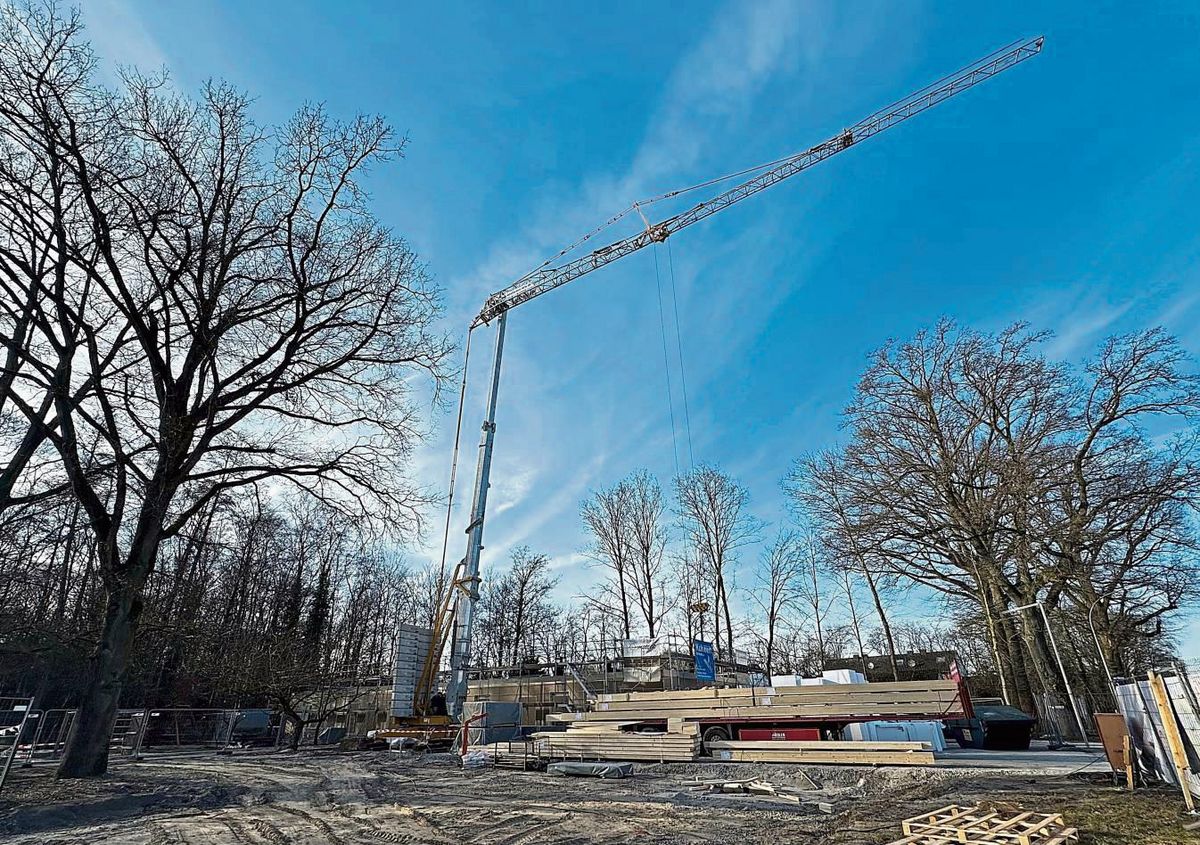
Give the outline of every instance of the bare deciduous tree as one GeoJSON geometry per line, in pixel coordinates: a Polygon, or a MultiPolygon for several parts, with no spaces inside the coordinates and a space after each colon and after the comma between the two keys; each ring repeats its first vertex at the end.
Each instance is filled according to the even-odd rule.
{"type": "Polygon", "coordinates": [[[721,653],[721,620],[725,622],[726,646],[731,655],[733,647],[733,627],[729,601],[730,569],[738,549],[758,535],[759,523],[747,510],[749,496],[745,488],[729,476],[714,467],[700,466],[676,480],[676,495],[678,515],[689,540],[702,553],[712,579],[716,613],[714,644],[717,654],[721,653]]]}
{"type": "Polygon", "coordinates": [[[609,571],[605,587],[607,592],[615,597],[624,636],[627,640],[632,634],[629,596],[632,540],[628,535],[629,522],[626,517],[628,489],[623,482],[609,488],[594,492],[581,506],[581,515],[585,526],[593,537],[589,551],[592,559],[609,571]]]}
{"type": "Polygon", "coordinates": [[[549,633],[559,624],[559,611],[550,601],[550,596],[558,581],[549,574],[549,557],[523,546],[513,550],[509,570],[487,582],[480,600],[478,627],[479,653],[484,660],[499,666],[519,666],[527,661],[552,660],[558,655],[549,654],[547,646],[556,641],[549,633]]]}
{"type": "Polygon", "coordinates": [[[632,474],[623,484],[627,492],[625,497],[627,530],[632,556],[631,583],[636,601],[646,627],[647,635],[652,638],[658,634],[661,621],[671,609],[668,592],[664,583],[664,565],[667,534],[664,522],[665,507],[661,488],[656,479],[645,469],[632,474]]]}
{"type": "Polygon", "coordinates": [[[1142,653],[1138,640],[1161,630],[1155,623],[1196,593],[1200,579],[1189,552],[1195,545],[1195,529],[1188,511],[1200,486],[1193,452],[1194,426],[1168,442],[1154,442],[1144,431],[1153,421],[1171,417],[1189,422],[1200,409],[1200,381],[1183,371],[1184,357],[1174,340],[1156,330],[1110,339],[1080,374],[1039,354],[1045,336],[1015,325],[994,336],[961,330],[945,322],[904,344],[890,344],[876,354],[847,413],[852,438],[840,453],[804,460],[792,475],[792,491],[808,513],[816,514],[837,552],[868,576],[881,569],[941,593],[950,609],[983,617],[1002,692],[1031,707],[1031,691],[1058,691],[1061,683],[1036,602],[1055,613],[1081,616],[1094,606],[1108,665],[1127,670],[1123,654],[1142,653]]]}
{"type": "Polygon", "coordinates": [[[864,521],[847,498],[849,488],[839,456],[831,452],[821,452],[796,462],[782,486],[798,516],[818,526],[822,545],[829,554],[831,564],[841,572],[849,596],[849,584],[854,577],[859,577],[867,587],[884,637],[894,680],[899,680],[895,644],[890,621],[883,597],[888,581],[894,578],[880,551],[870,545],[879,538],[862,529],[864,521]]]}
{"type": "Polygon", "coordinates": [[[432,327],[439,303],[412,251],[373,219],[357,179],[369,165],[399,155],[403,146],[379,118],[334,123],[318,108],[305,108],[283,127],[270,132],[253,123],[246,97],[224,85],[208,84],[197,102],[172,94],[162,82],[129,74],[123,92],[111,92],[94,83],[94,60],[81,38],[78,19],[41,6],[7,13],[1,58],[0,131],[9,165],[0,174],[7,244],[46,228],[26,253],[44,252],[41,263],[7,277],[27,295],[27,338],[5,331],[5,354],[19,359],[9,398],[28,426],[20,441],[37,440],[32,452],[16,449],[13,505],[70,492],[87,516],[105,589],[105,620],[91,658],[90,680],[59,771],[61,776],[85,776],[105,771],[108,733],[118,703],[123,677],[160,547],[228,490],[267,483],[301,489],[335,507],[408,531],[416,527],[426,496],[404,481],[403,467],[421,429],[406,386],[418,372],[440,384],[451,347],[432,327]]]}
{"type": "Polygon", "coordinates": [[[791,530],[781,529],[769,546],[764,549],[755,577],[755,586],[750,595],[765,617],[765,634],[763,638],[764,669],[769,677],[775,670],[775,653],[777,636],[787,614],[801,595],[800,579],[805,576],[805,562],[800,535],[791,530]]]}

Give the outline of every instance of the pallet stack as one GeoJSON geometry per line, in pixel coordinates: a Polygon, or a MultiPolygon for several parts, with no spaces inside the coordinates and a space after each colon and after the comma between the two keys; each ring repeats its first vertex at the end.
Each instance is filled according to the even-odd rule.
{"type": "Polygon", "coordinates": [[[572,723],[566,731],[537,733],[532,736],[538,756],[549,759],[585,759],[652,762],[688,762],[695,759],[699,750],[699,725],[672,718],[668,723],[667,730],[651,732],[632,730],[637,727],[637,722],[615,722],[597,723],[584,721],[572,723]]]}
{"type": "Polygon", "coordinates": [[[969,807],[951,805],[904,821],[901,826],[905,836],[888,845],[947,845],[951,843],[966,843],[970,845],[1063,845],[1079,841],[1077,829],[1066,825],[1060,814],[1041,814],[1026,812],[1006,817],[997,812],[988,812],[977,806],[969,807]]]}
{"type": "Polygon", "coordinates": [[[934,757],[929,744],[920,742],[798,741],[771,741],[724,741],[707,743],[712,757],[716,761],[815,764],[876,765],[933,765],[934,757]]]}

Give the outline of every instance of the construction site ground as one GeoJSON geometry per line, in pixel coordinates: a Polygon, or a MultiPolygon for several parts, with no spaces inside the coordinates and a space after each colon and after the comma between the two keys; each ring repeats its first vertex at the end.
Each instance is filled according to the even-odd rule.
{"type": "Polygon", "coordinates": [[[970,755],[950,755],[957,763],[933,768],[864,768],[718,763],[639,765],[632,778],[608,781],[490,768],[463,771],[449,754],[414,755],[393,752],[247,751],[228,756],[205,754],[151,756],[139,763],[117,762],[102,779],[56,781],[49,765],[14,771],[0,798],[0,841],[14,845],[80,845],[100,842],[124,845],[376,845],[383,843],[466,843],[583,845],[634,842],[675,843],[886,843],[899,838],[901,819],[951,803],[1061,814],[1081,831],[1083,843],[1200,843],[1200,834],[1185,832],[1180,794],[1161,787],[1128,793],[1114,786],[1106,765],[1096,766],[1092,754],[1062,751],[1049,758],[1029,751],[994,769],[969,766],[970,755]],[[800,804],[769,797],[700,793],[691,788],[697,780],[754,778],[808,791],[800,804]]]}

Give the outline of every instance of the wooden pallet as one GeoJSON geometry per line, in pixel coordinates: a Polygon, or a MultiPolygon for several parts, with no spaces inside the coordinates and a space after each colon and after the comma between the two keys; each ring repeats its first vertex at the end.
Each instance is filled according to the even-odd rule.
{"type": "Polygon", "coordinates": [[[988,812],[977,806],[969,807],[952,805],[902,821],[903,838],[894,841],[888,845],[949,845],[954,842],[969,845],[1062,845],[1079,841],[1078,830],[1067,826],[1060,814],[1042,814],[1026,812],[1006,817],[997,812],[988,812]]]}

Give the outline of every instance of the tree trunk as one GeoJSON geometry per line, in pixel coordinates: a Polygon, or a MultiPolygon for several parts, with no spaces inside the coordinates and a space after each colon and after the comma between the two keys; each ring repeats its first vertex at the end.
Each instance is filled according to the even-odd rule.
{"type": "Polygon", "coordinates": [[[774,642],[775,638],[776,611],[772,610],[768,617],[768,628],[765,659],[766,664],[765,668],[768,678],[768,684],[772,683],[770,680],[773,675],[774,642]]]}
{"type": "Polygon", "coordinates": [[[140,598],[141,582],[135,584],[124,583],[107,597],[104,625],[91,659],[90,676],[87,691],[79,706],[57,774],[59,778],[91,777],[104,774],[107,769],[110,738],[117,713],[127,660],[142,607],[140,598]]]}
{"type": "Polygon", "coordinates": [[[622,621],[624,636],[626,640],[630,639],[631,635],[630,613],[629,613],[627,592],[625,582],[624,565],[616,567],[622,615],[622,621]]]}
{"type": "Polygon", "coordinates": [[[858,651],[862,673],[865,679],[868,671],[860,619],[853,596],[853,588],[848,570],[843,570],[842,575],[847,598],[847,602],[851,620],[852,628],[858,648],[858,651]]]}
{"type": "Polygon", "coordinates": [[[994,590],[987,585],[979,584],[979,593],[984,613],[985,626],[990,644],[1000,686],[1001,696],[1005,704],[1011,705],[1013,700],[1009,688],[1005,663],[1002,659],[1000,647],[1000,637],[997,621],[993,609],[996,605],[994,590]]]}
{"type": "Polygon", "coordinates": [[[874,579],[865,563],[860,563],[864,576],[869,588],[877,614],[879,618],[888,648],[888,655],[894,681],[899,681],[898,665],[896,659],[896,649],[894,637],[879,591],[874,579]]]}
{"type": "Polygon", "coordinates": [[[734,653],[731,614],[729,606],[728,596],[724,580],[722,575],[719,580],[721,595],[721,602],[726,625],[727,645],[730,660],[733,660],[734,653]]]}
{"type": "Polygon", "coordinates": [[[1003,664],[1002,670],[1008,673],[1010,693],[1013,697],[1015,706],[1028,713],[1036,712],[1024,650],[1020,645],[1015,620],[1010,616],[996,613],[995,618],[998,639],[996,644],[1003,664]]]}
{"type": "Polygon", "coordinates": [[[1062,698],[1065,694],[1059,685],[1061,680],[1047,640],[1042,618],[1036,607],[1029,607],[1021,611],[1022,625],[1021,635],[1042,692],[1051,693],[1062,698]]]}

